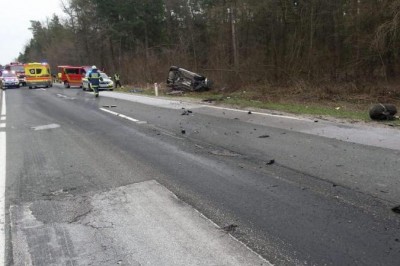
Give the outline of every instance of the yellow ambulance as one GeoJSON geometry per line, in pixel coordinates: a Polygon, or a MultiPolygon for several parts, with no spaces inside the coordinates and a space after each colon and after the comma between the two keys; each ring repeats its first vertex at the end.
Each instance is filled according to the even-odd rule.
{"type": "Polygon", "coordinates": [[[26,78],[26,83],[30,90],[31,89],[40,86],[45,86],[46,88],[51,87],[52,87],[52,78],[49,64],[45,63],[28,63],[24,65],[24,67],[26,78]]]}

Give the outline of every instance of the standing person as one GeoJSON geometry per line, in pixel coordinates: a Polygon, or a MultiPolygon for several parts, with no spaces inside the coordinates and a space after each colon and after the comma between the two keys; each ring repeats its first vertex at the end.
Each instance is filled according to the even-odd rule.
{"type": "Polygon", "coordinates": [[[115,73],[114,78],[115,84],[115,88],[122,87],[120,80],[120,75],[117,73],[115,73]]]}
{"type": "Polygon", "coordinates": [[[94,91],[95,97],[97,97],[99,96],[99,92],[100,80],[102,79],[100,74],[96,66],[92,66],[92,69],[88,76],[89,84],[90,88],[94,91]]]}

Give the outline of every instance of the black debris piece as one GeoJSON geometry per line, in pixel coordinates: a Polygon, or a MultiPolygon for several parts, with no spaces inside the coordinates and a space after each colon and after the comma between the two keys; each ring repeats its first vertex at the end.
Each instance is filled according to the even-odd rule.
{"type": "Polygon", "coordinates": [[[396,238],[395,240],[396,242],[400,242],[400,239],[396,238]]]}
{"type": "Polygon", "coordinates": [[[333,183],[332,185],[333,187],[337,187],[338,185],[333,183]]]}
{"type": "Polygon", "coordinates": [[[252,114],[252,112],[250,111],[248,111],[248,114],[252,114]]]}
{"type": "Polygon", "coordinates": [[[231,225],[228,225],[222,228],[224,231],[229,232],[235,232],[235,231],[238,226],[239,225],[233,224],[229,224],[231,225]]]}
{"type": "Polygon", "coordinates": [[[275,160],[273,159],[271,160],[270,160],[265,164],[270,165],[271,165],[275,163],[275,160]]]}
{"type": "Polygon", "coordinates": [[[262,135],[257,138],[269,138],[271,136],[267,135],[262,135]]]}
{"type": "Polygon", "coordinates": [[[320,122],[318,120],[314,120],[315,123],[320,122]]]}
{"type": "Polygon", "coordinates": [[[373,106],[372,106],[369,111],[370,118],[373,120],[381,121],[384,120],[393,120],[395,117],[396,112],[397,114],[397,109],[395,105],[391,104],[377,104],[373,106]]]}
{"type": "Polygon", "coordinates": [[[239,120],[239,118],[234,118],[234,120],[239,120]]]}
{"type": "Polygon", "coordinates": [[[399,206],[393,207],[391,210],[395,213],[400,214],[400,204],[399,206]]]}
{"type": "Polygon", "coordinates": [[[186,132],[183,128],[181,131],[182,134],[186,134],[186,132]]]}
{"type": "Polygon", "coordinates": [[[203,99],[202,102],[206,102],[211,103],[215,100],[213,99],[209,98],[211,99],[203,99]]]}
{"type": "Polygon", "coordinates": [[[189,115],[189,114],[186,110],[184,111],[183,111],[181,115],[189,115]]]}

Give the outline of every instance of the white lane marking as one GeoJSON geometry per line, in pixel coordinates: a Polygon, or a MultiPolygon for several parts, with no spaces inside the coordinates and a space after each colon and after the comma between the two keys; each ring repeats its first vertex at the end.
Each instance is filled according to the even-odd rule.
{"type": "MultiPolygon", "coordinates": [[[[252,110],[252,114],[256,114],[266,116],[282,118],[290,119],[294,120],[307,121],[312,121],[312,120],[304,118],[300,118],[296,117],[281,115],[264,113],[260,112],[253,112],[252,110]]],[[[244,110],[236,109],[221,107],[214,106],[202,105],[204,107],[212,108],[222,110],[233,111],[237,112],[248,113],[249,111],[244,110]]]]}
{"type": "Polygon", "coordinates": [[[56,94],[58,97],[71,100],[75,100],[76,98],[65,96],[67,95],[60,94],[56,94]]]}
{"type": "MultiPolygon", "coordinates": [[[[6,132],[0,132],[0,265],[4,265],[5,261],[5,222],[5,200],[6,178],[6,132]]],[[[3,90],[2,99],[2,106],[0,115],[5,118],[6,114],[6,108],[5,93],[3,90]]]]}
{"type": "Polygon", "coordinates": [[[48,125],[44,125],[40,126],[32,127],[31,128],[36,131],[41,130],[53,129],[58,128],[61,126],[57,124],[50,124],[48,125]]]}
{"type": "Polygon", "coordinates": [[[6,126],[6,124],[4,123],[0,123],[0,128],[5,128],[6,126]]]}
{"type": "Polygon", "coordinates": [[[2,98],[2,102],[1,115],[4,116],[6,115],[6,104],[5,97],[5,93],[3,90],[2,98]]]}
{"type": "Polygon", "coordinates": [[[105,112],[109,113],[122,118],[136,123],[139,124],[145,124],[148,122],[138,120],[122,114],[115,112],[102,108],[99,109],[105,112]]]}
{"type": "Polygon", "coordinates": [[[5,121],[6,119],[6,117],[5,116],[1,116],[0,119],[1,121],[5,121]]]}

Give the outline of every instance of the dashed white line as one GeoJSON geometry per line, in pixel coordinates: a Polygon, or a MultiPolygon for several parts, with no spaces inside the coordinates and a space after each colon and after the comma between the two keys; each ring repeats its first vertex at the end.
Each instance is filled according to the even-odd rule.
{"type": "MultiPolygon", "coordinates": [[[[6,176],[6,132],[0,132],[0,265],[4,265],[5,261],[5,198],[6,176]]],[[[2,99],[2,106],[0,116],[5,118],[6,112],[6,108],[5,93],[3,90],[2,99]]]]}
{"type": "Polygon", "coordinates": [[[36,131],[42,130],[53,129],[58,128],[61,126],[57,124],[48,124],[50,125],[45,125],[33,127],[30,128],[36,131]]]}
{"type": "Polygon", "coordinates": [[[139,124],[145,124],[148,122],[138,120],[128,116],[115,112],[102,108],[99,109],[105,112],[109,113],[122,118],[136,123],[139,124]]]}

